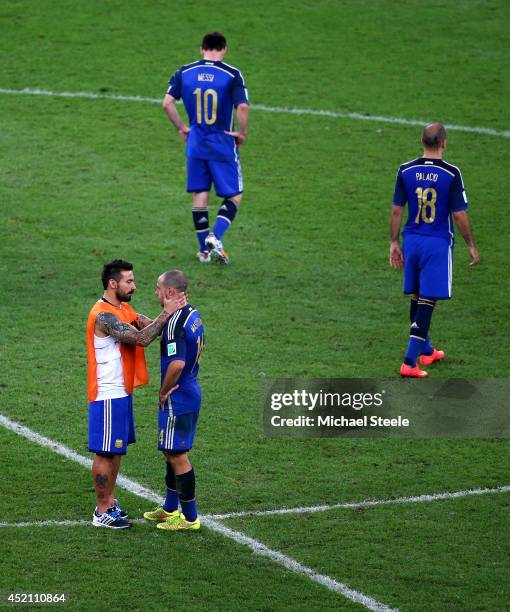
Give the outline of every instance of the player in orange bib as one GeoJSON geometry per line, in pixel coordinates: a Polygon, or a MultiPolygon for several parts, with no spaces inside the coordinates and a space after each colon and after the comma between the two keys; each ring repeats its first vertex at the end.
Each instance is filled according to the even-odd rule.
{"type": "Polygon", "coordinates": [[[104,265],[102,276],[104,294],[91,309],[87,323],[87,332],[89,425],[88,440],[89,450],[95,454],[92,469],[97,504],[92,521],[94,526],[121,529],[131,527],[127,514],[120,506],[114,496],[114,489],[122,455],[126,454],[128,445],[135,442],[132,396],[133,388],[149,383],[144,350],[161,332],[170,315],[187,303],[185,297],[181,294],[165,300],[162,312],[153,320],[135,311],[128,303],[136,289],[132,263],[121,260],[115,260],[104,265]]]}

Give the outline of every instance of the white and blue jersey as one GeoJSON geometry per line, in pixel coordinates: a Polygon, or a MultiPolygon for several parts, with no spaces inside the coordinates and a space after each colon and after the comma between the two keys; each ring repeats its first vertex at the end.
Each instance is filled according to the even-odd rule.
{"type": "Polygon", "coordinates": [[[180,387],[169,396],[168,408],[175,415],[199,411],[201,402],[201,389],[197,378],[200,366],[200,357],[204,347],[204,331],[200,314],[190,304],[175,312],[169,319],[163,330],[161,340],[161,381],[163,381],[170,363],[175,360],[184,360],[185,364],[177,383],[180,387]]]}
{"type": "Polygon", "coordinates": [[[177,382],[179,386],[169,397],[165,404],[164,409],[158,411],[158,448],[163,451],[170,452],[187,452],[192,448],[201,404],[201,389],[197,379],[201,354],[204,348],[204,332],[201,318],[198,312],[191,306],[187,305],[172,315],[163,331],[161,341],[161,378],[162,382],[171,362],[175,360],[185,361],[185,365],[177,382]]]}
{"type": "Polygon", "coordinates": [[[439,159],[419,158],[399,166],[393,198],[393,205],[404,207],[408,202],[408,218],[403,231],[404,275],[404,293],[408,294],[413,293],[425,298],[436,299],[450,299],[452,294],[454,227],[451,213],[468,209],[468,203],[460,170],[455,166],[439,159]]]}
{"type": "Polygon", "coordinates": [[[239,70],[221,61],[200,60],[179,68],[169,81],[168,93],[177,100],[182,99],[188,115],[191,130],[187,139],[186,153],[189,158],[228,162],[237,161],[238,156],[235,138],[224,133],[234,129],[234,110],[239,104],[248,103],[248,95],[242,74],[239,70]]]}
{"type": "Polygon", "coordinates": [[[450,213],[468,209],[468,203],[460,170],[455,166],[439,159],[418,158],[400,166],[398,170],[393,200],[394,205],[404,207],[408,202],[408,218],[403,231],[404,235],[408,233],[439,237],[450,239],[454,237],[454,229],[450,213]]]}

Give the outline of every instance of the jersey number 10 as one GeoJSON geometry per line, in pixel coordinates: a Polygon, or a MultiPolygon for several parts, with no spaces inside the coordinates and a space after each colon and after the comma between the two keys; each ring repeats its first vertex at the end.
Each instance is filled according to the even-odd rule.
{"type": "Polygon", "coordinates": [[[432,187],[424,189],[420,187],[415,190],[417,196],[418,204],[418,212],[415,219],[417,225],[420,221],[420,213],[424,223],[434,223],[436,210],[435,206],[437,198],[437,191],[432,187]]]}
{"type": "Polygon", "coordinates": [[[203,92],[200,88],[196,88],[193,93],[196,97],[196,109],[197,123],[200,124],[204,121],[207,125],[211,125],[216,122],[217,114],[218,97],[217,92],[213,89],[207,89],[203,92]]]}

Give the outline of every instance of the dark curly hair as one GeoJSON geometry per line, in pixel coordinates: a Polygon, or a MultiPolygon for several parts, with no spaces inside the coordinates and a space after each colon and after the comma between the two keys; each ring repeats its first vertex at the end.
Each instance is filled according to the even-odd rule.
{"type": "Polygon", "coordinates": [[[122,271],[133,271],[133,264],[127,261],[119,259],[116,259],[104,265],[101,277],[104,290],[107,289],[109,280],[112,279],[116,280],[117,282],[120,280],[122,271]]]}

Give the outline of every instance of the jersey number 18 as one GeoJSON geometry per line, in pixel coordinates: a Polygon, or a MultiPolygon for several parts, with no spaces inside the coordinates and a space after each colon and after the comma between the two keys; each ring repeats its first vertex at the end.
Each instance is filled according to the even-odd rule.
{"type": "Polygon", "coordinates": [[[435,189],[431,187],[425,189],[418,187],[415,192],[416,192],[418,203],[418,212],[415,219],[417,225],[420,221],[420,213],[424,223],[434,223],[436,210],[435,206],[437,198],[437,193],[435,189]]]}

